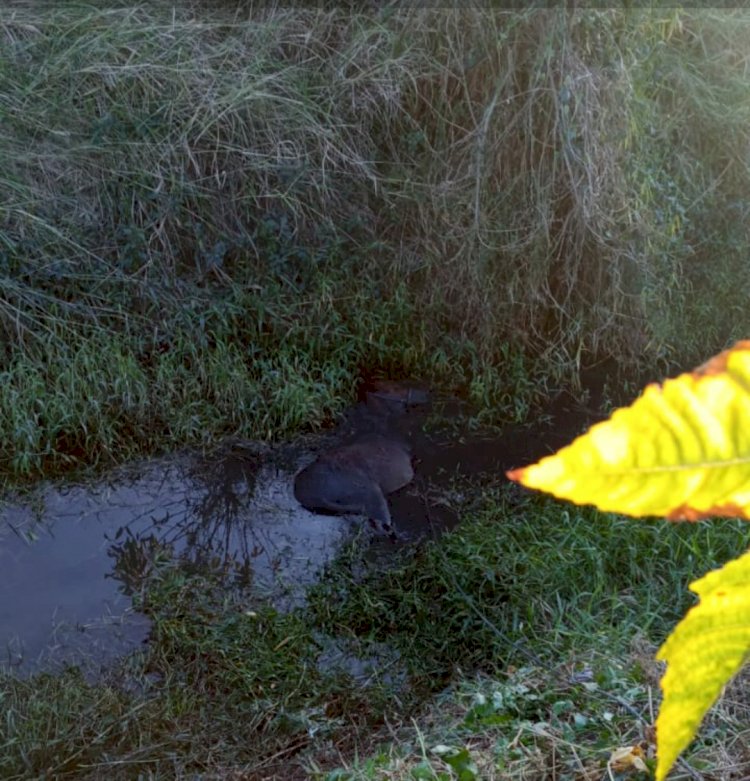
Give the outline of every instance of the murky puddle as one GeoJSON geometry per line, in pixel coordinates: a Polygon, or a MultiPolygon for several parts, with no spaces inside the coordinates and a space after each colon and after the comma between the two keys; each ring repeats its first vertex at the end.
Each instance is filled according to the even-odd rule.
{"type": "Polygon", "coordinates": [[[260,462],[257,453],[223,454],[214,464],[190,455],[154,461],[110,475],[106,482],[45,489],[30,503],[4,506],[0,528],[0,643],[3,666],[29,670],[71,663],[104,665],[138,645],[148,636],[148,620],[131,610],[131,595],[148,576],[148,571],[158,554],[207,568],[221,564],[239,582],[286,610],[302,602],[306,588],[352,533],[353,523],[345,518],[314,515],[297,505],[291,489],[293,473],[260,462]]]}
{"type": "MultiPolygon", "coordinates": [[[[183,454],[117,470],[95,484],[77,484],[42,488],[30,499],[0,506],[0,668],[26,674],[41,669],[54,670],[73,663],[88,671],[102,669],[146,641],[149,630],[149,620],[132,609],[132,595],[142,586],[159,554],[201,568],[220,566],[240,585],[284,611],[304,603],[306,590],[362,525],[361,518],[316,515],[299,506],[292,491],[294,473],[314,458],[316,452],[341,440],[341,433],[315,439],[316,448],[290,444],[274,449],[251,445],[228,445],[212,457],[183,454]]],[[[488,473],[502,479],[503,470],[553,451],[580,430],[584,415],[568,413],[564,431],[553,424],[543,425],[544,435],[526,428],[497,437],[423,435],[415,418],[410,421],[410,434],[417,465],[415,482],[388,498],[393,517],[406,541],[435,536],[458,521],[455,514],[438,494],[455,476],[488,473]]],[[[398,547],[380,538],[373,543],[373,552],[381,559],[398,547]]]]}

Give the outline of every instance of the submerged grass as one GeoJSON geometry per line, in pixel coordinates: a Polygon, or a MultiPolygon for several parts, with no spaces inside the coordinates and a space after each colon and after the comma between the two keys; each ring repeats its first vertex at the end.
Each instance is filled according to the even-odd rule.
{"type": "Polygon", "coordinates": [[[219,577],[184,573],[179,567],[164,566],[138,606],[154,621],[148,649],[133,656],[104,682],[88,683],[79,671],[71,668],[59,676],[39,675],[27,680],[2,678],[2,696],[6,717],[0,730],[0,772],[7,780],[43,776],[58,778],[179,778],[196,773],[208,778],[305,778],[295,758],[316,740],[321,740],[340,726],[341,714],[357,707],[377,722],[378,696],[346,689],[346,682],[319,670],[315,661],[319,651],[308,622],[299,614],[281,615],[264,606],[250,607],[229,593],[219,577]]]}

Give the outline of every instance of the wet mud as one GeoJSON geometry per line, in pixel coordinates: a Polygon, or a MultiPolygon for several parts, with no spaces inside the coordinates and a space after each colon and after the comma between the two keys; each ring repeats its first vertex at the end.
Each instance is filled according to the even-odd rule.
{"type": "Polygon", "coordinates": [[[160,561],[173,561],[200,570],[221,568],[227,583],[284,611],[304,604],[306,590],[346,544],[359,534],[381,562],[403,545],[436,537],[460,521],[450,501],[450,487],[457,477],[502,482],[505,470],[528,463],[559,448],[593,421],[596,416],[561,396],[538,422],[490,435],[466,431],[450,422],[461,412],[458,403],[447,399],[437,408],[447,425],[424,428],[430,414],[434,425],[436,404],[389,416],[388,427],[412,446],[416,479],[386,498],[400,538],[396,543],[367,530],[362,516],[322,515],[305,510],[294,498],[294,476],[321,454],[381,425],[381,419],[362,403],[351,409],[334,431],[275,447],[229,441],[211,455],[184,453],[118,469],[96,483],[43,487],[23,501],[5,497],[0,510],[0,668],[23,674],[75,664],[94,673],[147,641],[150,622],[133,608],[133,596],[139,593],[160,561]]]}

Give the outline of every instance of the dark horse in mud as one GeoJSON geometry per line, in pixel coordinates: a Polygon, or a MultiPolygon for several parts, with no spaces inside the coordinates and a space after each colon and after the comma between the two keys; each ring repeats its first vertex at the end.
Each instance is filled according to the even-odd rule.
{"type": "Polygon", "coordinates": [[[427,392],[393,383],[380,381],[365,393],[365,403],[360,410],[371,431],[359,434],[353,441],[323,453],[311,464],[296,475],[294,486],[295,497],[305,508],[314,512],[356,514],[365,516],[381,532],[396,538],[386,495],[407,485],[414,477],[410,448],[402,438],[391,431],[394,418],[404,414],[410,406],[427,403],[427,392]]]}

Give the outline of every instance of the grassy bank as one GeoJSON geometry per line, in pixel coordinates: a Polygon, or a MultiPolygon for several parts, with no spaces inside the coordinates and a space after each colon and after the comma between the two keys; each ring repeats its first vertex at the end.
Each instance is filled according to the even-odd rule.
{"type": "Polygon", "coordinates": [[[514,416],[517,382],[506,375],[509,363],[523,368],[526,391],[574,379],[579,366],[608,356],[623,367],[648,366],[655,375],[671,364],[697,361],[748,330],[744,291],[749,89],[744,72],[748,17],[743,11],[556,12],[386,8],[367,12],[262,5],[249,16],[210,4],[112,3],[100,8],[70,4],[22,4],[0,11],[0,90],[4,120],[0,148],[0,472],[9,480],[215,439],[228,432],[278,438],[325,421],[348,401],[361,371],[423,375],[436,384],[465,392],[500,418],[514,416]]]}
{"type": "MultiPolygon", "coordinates": [[[[144,593],[142,607],[155,621],[151,644],[105,683],[88,685],[75,670],[58,677],[41,675],[26,681],[2,679],[0,691],[6,716],[0,727],[0,772],[4,778],[187,778],[289,779],[302,778],[438,778],[424,768],[445,769],[444,759],[430,749],[442,742],[468,754],[484,768],[484,778],[548,778],[554,763],[567,778],[582,762],[593,777],[601,777],[611,750],[647,739],[657,696],[653,650],[690,602],[686,582],[747,546],[749,531],[736,523],[673,526],[614,518],[492,489],[462,508],[463,525],[387,572],[380,567],[363,577],[359,551],[352,549],[311,594],[311,610],[283,615],[234,595],[217,576],[189,574],[165,562],[144,593]],[[351,656],[372,660],[372,670],[355,681],[347,667],[322,663],[332,639],[351,656]]],[[[728,759],[717,754],[719,743],[731,753],[732,739],[742,732],[743,699],[739,696],[691,754],[715,769],[728,759]]]]}
{"type": "MultiPolygon", "coordinates": [[[[382,8],[366,12],[261,4],[249,13],[206,4],[18,4],[0,11],[0,473],[4,487],[86,465],[121,462],[144,453],[211,444],[227,434],[276,440],[327,423],[353,398],[361,375],[413,376],[472,399],[482,420],[523,417],[551,388],[574,384],[580,367],[604,359],[657,377],[669,368],[699,361],[749,331],[745,284],[750,86],[746,74],[749,15],[744,11],[517,11],[382,8]]],[[[368,570],[354,548],[311,595],[309,610],[283,615],[230,592],[219,573],[196,575],[164,561],[140,598],[155,627],[148,647],[103,682],[88,684],[78,671],[0,681],[0,775],[4,778],[434,778],[473,761],[491,778],[602,777],[610,750],[649,737],[655,675],[645,659],[690,602],[687,582],[747,546],[747,532],[733,523],[676,527],[619,520],[473,484],[460,528],[381,573],[368,570]],[[382,658],[366,683],[320,661],[334,640],[356,656],[382,658]],[[456,753],[431,751],[441,741],[456,753]]],[[[716,770],[743,763],[745,701],[729,706],[688,759],[716,770]]]]}

